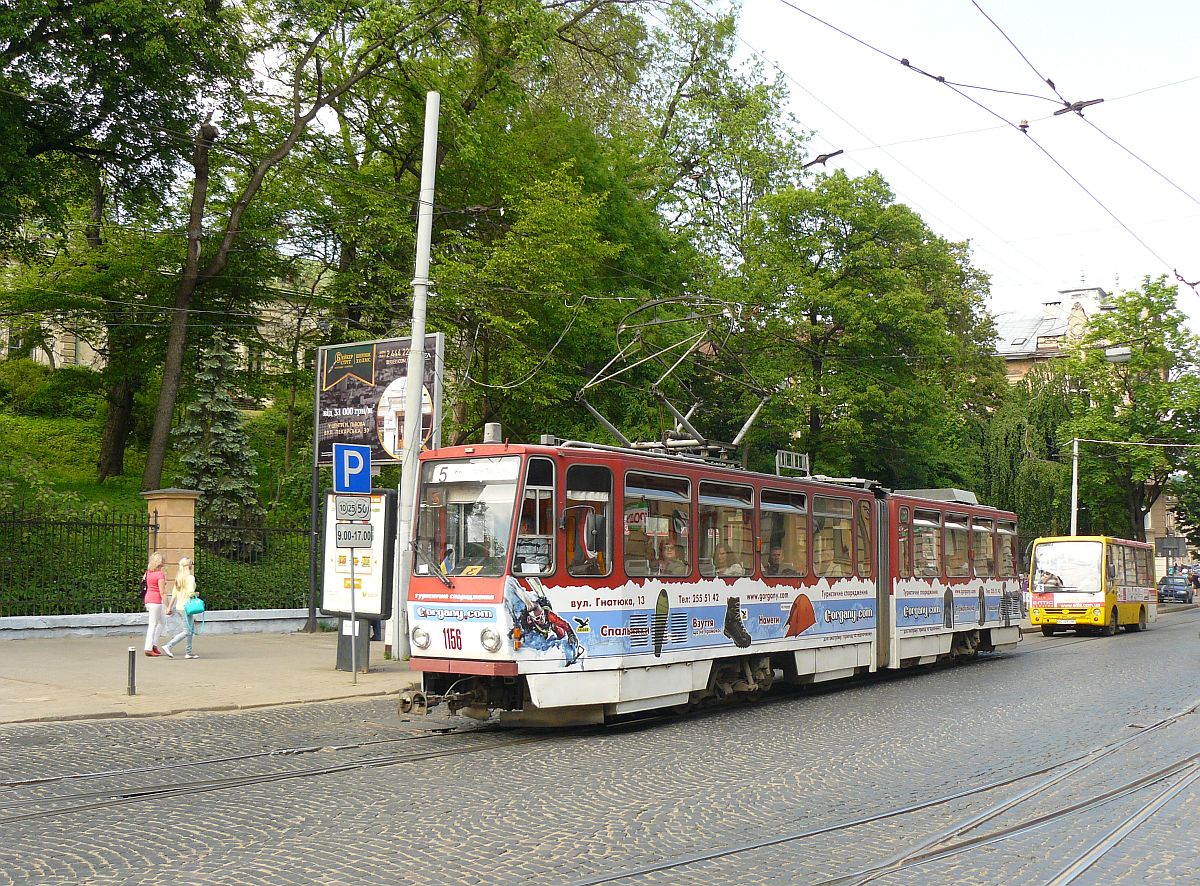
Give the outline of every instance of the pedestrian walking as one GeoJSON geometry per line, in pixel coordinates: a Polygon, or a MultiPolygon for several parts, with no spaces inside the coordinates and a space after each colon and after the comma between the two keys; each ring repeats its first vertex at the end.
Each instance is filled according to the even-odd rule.
{"type": "Polygon", "coordinates": [[[196,596],[196,584],[193,561],[185,556],[179,562],[173,589],[167,600],[165,614],[170,618],[174,612],[177,616],[172,629],[178,628],[178,632],[163,646],[162,651],[169,657],[174,657],[170,647],[186,638],[186,659],[196,659],[200,657],[193,652],[193,640],[195,632],[195,616],[187,611],[187,603],[196,596]]]}
{"type": "Polygon", "coordinates": [[[163,599],[162,594],[165,577],[163,570],[163,556],[155,550],[149,557],[145,574],[146,589],[145,604],[148,614],[148,624],[143,653],[147,656],[156,657],[161,655],[157,645],[157,640],[163,629],[163,599]]]}

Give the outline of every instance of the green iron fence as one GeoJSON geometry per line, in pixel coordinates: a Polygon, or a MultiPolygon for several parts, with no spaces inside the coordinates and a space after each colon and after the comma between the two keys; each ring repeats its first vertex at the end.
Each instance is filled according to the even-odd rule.
{"type": "Polygon", "coordinates": [[[0,616],[31,616],[136,612],[144,610],[139,588],[149,550],[157,543],[157,513],[99,513],[84,515],[28,510],[19,503],[0,507],[0,616]]]}
{"type": "Polygon", "coordinates": [[[234,525],[211,522],[197,522],[195,529],[195,560],[197,587],[209,610],[232,609],[306,608],[308,604],[309,580],[309,548],[311,533],[308,526],[260,525],[234,525]]]}

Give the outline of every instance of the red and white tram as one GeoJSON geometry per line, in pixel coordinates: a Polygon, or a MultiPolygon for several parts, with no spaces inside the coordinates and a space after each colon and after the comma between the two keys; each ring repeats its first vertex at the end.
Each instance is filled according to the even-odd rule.
{"type": "Polygon", "coordinates": [[[601,722],[608,717],[758,693],[777,681],[809,683],[1012,647],[1020,640],[1016,515],[977,505],[972,495],[951,490],[884,491],[866,482],[773,476],[681,456],[569,442],[558,445],[479,444],[423,453],[407,616],[415,670],[422,670],[424,699],[479,718],[498,712],[504,721],[548,725],[601,722]]]}

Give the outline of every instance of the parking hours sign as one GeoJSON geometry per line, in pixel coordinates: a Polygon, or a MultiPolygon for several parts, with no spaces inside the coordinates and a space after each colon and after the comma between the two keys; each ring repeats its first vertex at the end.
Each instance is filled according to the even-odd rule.
{"type": "Polygon", "coordinates": [[[374,538],[374,528],[371,524],[351,523],[338,523],[335,527],[335,548],[369,548],[373,546],[374,538]]]}

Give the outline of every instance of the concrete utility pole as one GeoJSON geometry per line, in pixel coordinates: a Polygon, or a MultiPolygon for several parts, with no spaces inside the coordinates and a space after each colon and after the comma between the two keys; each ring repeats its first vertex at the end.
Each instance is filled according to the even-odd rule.
{"type": "Polygon", "coordinates": [[[1072,443],[1072,472],[1071,497],[1070,535],[1074,537],[1077,533],[1078,485],[1079,438],[1073,438],[1072,443]]]}
{"type": "Polygon", "coordinates": [[[402,464],[400,484],[400,502],[396,588],[393,610],[393,651],[396,658],[407,661],[411,656],[411,645],[408,633],[406,609],[413,559],[412,538],[415,519],[419,456],[422,444],[422,414],[425,367],[425,335],[436,164],[440,94],[432,91],[427,94],[413,285],[413,312],[411,328],[411,347],[408,358],[402,464]]]}

